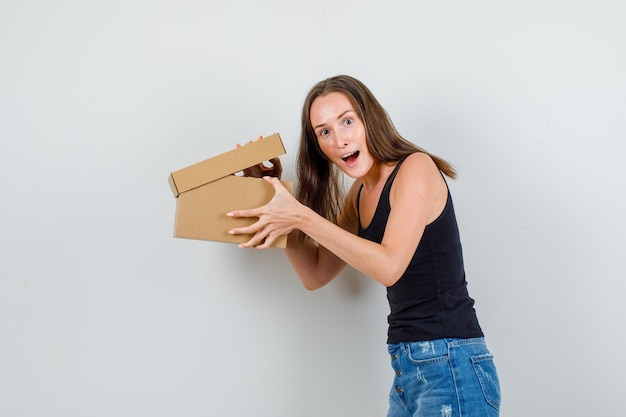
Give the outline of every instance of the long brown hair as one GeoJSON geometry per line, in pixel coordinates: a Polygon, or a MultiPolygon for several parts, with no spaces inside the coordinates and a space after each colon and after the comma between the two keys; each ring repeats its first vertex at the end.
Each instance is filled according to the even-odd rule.
{"type": "Polygon", "coordinates": [[[310,118],[310,109],[315,99],[333,92],[339,92],[347,96],[365,127],[366,143],[370,152],[374,158],[383,163],[394,163],[413,153],[420,152],[428,154],[443,173],[452,179],[456,178],[456,171],[448,162],[427,152],[423,149],[403,138],[397,131],[386,111],[367,87],[357,79],[346,75],[339,75],[319,82],[310,91],[305,100],[302,112],[300,145],[297,158],[297,167],[298,185],[296,193],[298,200],[325,218],[334,223],[343,203],[344,196],[342,184],[340,180],[340,170],[321,152],[310,118]]]}

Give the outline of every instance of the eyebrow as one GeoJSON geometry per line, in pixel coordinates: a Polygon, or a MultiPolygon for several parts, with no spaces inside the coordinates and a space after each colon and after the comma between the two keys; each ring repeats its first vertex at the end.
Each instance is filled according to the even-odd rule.
{"type": "MultiPolygon", "coordinates": [[[[355,110],[352,109],[349,109],[338,115],[337,119],[341,119],[344,115],[355,110]]],[[[321,124],[320,124],[313,127],[314,130],[325,125],[325,123],[321,124]]]]}

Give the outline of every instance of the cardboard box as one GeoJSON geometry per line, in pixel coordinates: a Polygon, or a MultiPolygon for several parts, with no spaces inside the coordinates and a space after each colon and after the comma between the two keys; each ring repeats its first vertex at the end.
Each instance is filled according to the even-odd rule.
{"type": "MultiPolygon", "coordinates": [[[[233,228],[246,226],[256,222],[257,218],[233,218],[226,216],[226,213],[233,210],[259,207],[269,202],[274,195],[274,190],[272,186],[260,178],[244,177],[236,174],[245,169],[286,153],[279,134],[269,136],[171,173],[169,181],[173,193],[177,200],[174,233],[174,237],[234,243],[243,243],[251,239],[252,235],[231,235],[227,232],[233,228]]],[[[275,240],[272,247],[286,248],[286,235],[275,240]]],[[[293,186],[291,182],[282,182],[291,193],[293,186]]]]}

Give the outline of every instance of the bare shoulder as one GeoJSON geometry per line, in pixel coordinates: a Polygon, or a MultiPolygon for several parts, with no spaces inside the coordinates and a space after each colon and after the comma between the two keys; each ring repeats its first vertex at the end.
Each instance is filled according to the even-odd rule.
{"type": "Polygon", "coordinates": [[[439,171],[435,163],[431,157],[427,154],[423,152],[416,152],[408,156],[407,156],[403,164],[402,168],[406,167],[410,167],[411,170],[417,170],[421,171],[425,173],[429,171],[432,173],[438,173],[439,171]]]}
{"type": "Polygon", "coordinates": [[[404,161],[397,174],[399,181],[409,180],[412,184],[422,184],[426,185],[430,182],[439,183],[442,181],[442,176],[437,166],[433,160],[428,154],[421,152],[410,154],[404,161]]]}
{"type": "Polygon", "coordinates": [[[395,181],[391,191],[391,199],[399,192],[413,190],[408,194],[412,194],[420,200],[428,205],[433,205],[437,208],[441,205],[436,202],[445,202],[447,195],[447,187],[442,174],[432,158],[427,154],[422,152],[418,152],[408,156],[403,163],[399,170],[395,181]]]}

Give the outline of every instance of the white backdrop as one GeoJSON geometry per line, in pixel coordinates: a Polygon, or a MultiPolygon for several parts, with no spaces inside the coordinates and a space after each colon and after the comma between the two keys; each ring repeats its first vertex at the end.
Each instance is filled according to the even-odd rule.
{"type": "Polygon", "coordinates": [[[281,250],[245,251],[230,245],[172,238],[175,203],[166,180],[170,172],[232,148],[236,143],[279,131],[287,148],[284,179],[293,180],[301,104],[308,89],[317,81],[343,72],[358,77],[375,92],[404,136],[457,165],[461,179],[451,184],[462,234],[470,290],[501,375],[504,417],[624,415],[623,376],[626,371],[623,268],[626,201],[622,163],[626,137],[626,29],[622,1],[396,1],[235,1],[25,1],[0,2],[0,417],[23,417],[384,416],[391,379],[385,344],[387,306],[383,287],[351,270],[318,292],[305,292],[281,250]]]}

